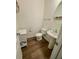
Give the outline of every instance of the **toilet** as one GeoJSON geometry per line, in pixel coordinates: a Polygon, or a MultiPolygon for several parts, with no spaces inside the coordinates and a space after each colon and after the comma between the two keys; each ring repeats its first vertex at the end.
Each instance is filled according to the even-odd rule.
{"type": "Polygon", "coordinates": [[[42,39],[42,33],[37,33],[36,36],[37,41],[43,40],[42,39]]]}
{"type": "Polygon", "coordinates": [[[44,28],[42,28],[41,31],[42,32],[36,33],[35,37],[36,36],[37,41],[43,40],[42,39],[42,37],[45,33],[46,35],[46,29],[44,28]]]}

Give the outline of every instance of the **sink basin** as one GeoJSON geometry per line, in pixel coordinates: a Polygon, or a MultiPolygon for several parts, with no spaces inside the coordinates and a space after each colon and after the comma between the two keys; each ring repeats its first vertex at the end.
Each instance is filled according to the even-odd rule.
{"type": "Polygon", "coordinates": [[[47,33],[48,35],[56,39],[57,39],[58,36],[57,33],[52,30],[48,30],[47,33]]]}

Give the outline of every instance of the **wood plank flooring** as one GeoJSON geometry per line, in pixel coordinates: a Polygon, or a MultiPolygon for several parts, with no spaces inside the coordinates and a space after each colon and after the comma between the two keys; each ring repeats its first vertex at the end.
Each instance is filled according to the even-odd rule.
{"type": "Polygon", "coordinates": [[[48,49],[48,42],[44,39],[40,40],[42,41],[37,41],[35,37],[33,38],[29,38],[28,40],[28,44],[27,42],[28,46],[23,48],[22,47],[23,59],[49,59],[51,54],[51,51],[53,50],[48,49]]]}

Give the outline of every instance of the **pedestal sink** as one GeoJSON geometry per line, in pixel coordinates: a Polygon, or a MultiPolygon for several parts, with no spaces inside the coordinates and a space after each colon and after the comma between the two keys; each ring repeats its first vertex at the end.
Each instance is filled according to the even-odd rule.
{"type": "Polygon", "coordinates": [[[51,49],[53,48],[55,43],[58,36],[57,32],[55,32],[52,30],[48,30],[47,33],[50,38],[50,39],[49,43],[48,48],[51,49]]]}
{"type": "Polygon", "coordinates": [[[54,30],[49,30],[48,29],[47,34],[53,38],[57,39],[58,33],[53,31],[54,30]]]}

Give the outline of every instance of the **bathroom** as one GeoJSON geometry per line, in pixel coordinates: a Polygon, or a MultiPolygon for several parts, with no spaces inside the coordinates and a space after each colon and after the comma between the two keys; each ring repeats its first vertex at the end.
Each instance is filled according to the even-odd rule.
{"type": "MultiPolygon", "coordinates": [[[[17,7],[16,18],[16,31],[18,36],[21,34],[19,33],[23,34],[24,32],[26,40],[27,41],[25,46],[21,48],[20,53],[19,52],[16,54],[21,54],[17,57],[16,55],[17,59],[52,59],[52,51],[54,50],[54,46],[55,42],[57,45],[56,40],[57,38],[58,40],[58,38],[62,24],[62,1],[60,0],[17,0],[16,9],[17,7]]],[[[22,40],[20,37],[19,38],[22,40]]]]}

